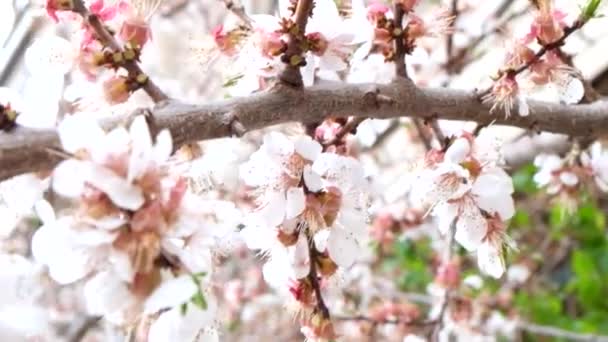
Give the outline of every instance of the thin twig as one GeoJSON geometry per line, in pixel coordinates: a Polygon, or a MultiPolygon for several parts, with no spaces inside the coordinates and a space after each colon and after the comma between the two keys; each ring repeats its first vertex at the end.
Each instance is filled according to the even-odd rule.
{"type": "Polygon", "coordinates": [[[98,324],[101,319],[101,316],[89,316],[83,318],[79,323],[79,325],[75,328],[73,332],[68,333],[67,341],[72,342],[78,342],[82,341],[89,331],[94,328],[98,324]]]}
{"type": "MultiPolygon", "coordinates": [[[[447,34],[446,41],[446,55],[447,65],[450,66],[453,53],[453,46],[454,30],[449,30],[451,31],[447,34]]],[[[454,18],[451,24],[452,28],[454,28],[456,24],[457,18],[459,13],[458,8],[458,0],[451,0],[451,16],[454,18]]],[[[450,73],[452,72],[452,68],[447,68],[447,72],[450,73]]]]}
{"type": "Polygon", "coordinates": [[[403,28],[403,20],[405,13],[402,5],[395,1],[394,12],[394,22],[397,29],[399,33],[397,37],[395,37],[395,54],[394,59],[396,75],[403,78],[408,78],[406,64],[406,56],[405,41],[407,33],[403,28]]]}
{"type": "Polygon", "coordinates": [[[583,341],[604,342],[608,342],[608,336],[604,336],[592,334],[587,334],[577,333],[558,328],[556,327],[539,325],[531,323],[523,322],[518,322],[517,327],[518,329],[527,331],[534,334],[545,336],[550,336],[555,338],[566,339],[572,341],[583,341]]]}
{"type": "Polygon", "coordinates": [[[425,130],[425,126],[421,119],[413,119],[413,122],[418,134],[419,139],[421,140],[426,150],[429,151],[432,149],[432,145],[431,140],[426,134],[425,130]]]}
{"type": "MultiPolygon", "coordinates": [[[[123,52],[122,48],[112,34],[107,29],[104,24],[97,15],[90,13],[82,0],[74,0],[74,12],[78,13],[84,20],[94,31],[97,37],[101,43],[116,52],[123,52]]],[[[150,97],[155,103],[163,102],[169,99],[167,95],[147,76],[147,81],[143,84],[142,88],[150,97]]],[[[125,61],[123,67],[128,71],[130,75],[136,76],[145,74],[136,61],[125,61]]]]}
{"type": "Polygon", "coordinates": [[[362,117],[354,117],[347,121],[347,123],[343,125],[333,138],[327,141],[323,142],[323,146],[330,146],[335,144],[339,142],[348,134],[354,132],[360,123],[368,118],[362,117]]]}
{"type": "Polygon", "coordinates": [[[301,65],[298,61],[294,61],[294,57],[298,56],[302,58],[303,49],[301,41],[305,35],[307,22],[314,6],[314,0],[298,0],[295,8],[294,19],[295,28],[293,28],[288,36],[287,43],[287,48],[283,56],[283,60],[286,65],[279,75],[279,79],[282,83],[293,87],[300,88],[303,86],[303,82],[300,69],[301,65]]]}
{"type": "Polygon", "coordinates": [[[329,309],[324,301],[321,290],[316,268],[316,262],[315,260],[318,255],[314,242],[314,238],[309,238],[308,241],[309,245],[310,265],[310,271],[307,277],[313,288],[315,294],[316,302],[316,308],[321,314],[324,319],[329,320],[330,318],[330,313],[329,309]]]}

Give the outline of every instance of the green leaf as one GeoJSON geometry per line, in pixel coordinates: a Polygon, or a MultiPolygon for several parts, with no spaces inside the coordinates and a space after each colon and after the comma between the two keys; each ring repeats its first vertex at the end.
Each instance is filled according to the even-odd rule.
{"type": "Polygon", "coordinates": [[[244,77],[244,74],[238,74],[238,75],[228,78],[224,84],[221,86],[224,88],[232,87],[232,86],[236,85],[237,82],[244,77]]]}
{"type": "Polygon", "coordinates": [[[203,310],[206,310],[208,307],[208,305],[204,296],[201,291],[199,291],[192,297],[191,301],[193,304],[197,306],[203,310]]]}
{"type": "Polygon", "coordinates": [[[602,1],[603,0],[589,0],[585,6],[582,14],[583,18],[583,20],[587,21],[595,17],[596,17],[596,13],[598,8],[602,1]]]}

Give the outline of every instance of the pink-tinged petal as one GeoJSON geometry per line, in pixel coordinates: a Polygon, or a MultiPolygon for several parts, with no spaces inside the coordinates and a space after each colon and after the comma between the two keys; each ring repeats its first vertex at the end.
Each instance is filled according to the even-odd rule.
{"type": "Polygon", "coordinates": [[[116,174],[112,171],[106,168],[98,166],[93,166],[91,172],[91,174],[88,180],[90,184],[103,192],[119,207],[130,210],[137,210],[143,205],[145,200],[141,189],[116,174]]]}
{"type": "Polygon", "coordinates": [[[106,8],[99,12],[99,18],[103,21],[109,21],[111,20],[117,15],[119,7],[116,4],[115,6],[111,6],[107,8],[106,8]]]}
{"type": "Polygon", "coordinates": [[[487,222],[478,209],[471,203],[467,203],[461,212],[456,223],[456,227],[455,240],[460,243],[463,247],[469,251],[475,251],[481,243],[487,232],[487,222]]]}
{"type": "Polygon", "coordinates": [[[156,200],[146,205],[138,210],[133,216],[131,220],[131,229],[136,232],[149,231],[157,231],[161,228],[164,223],[163,211],[160,201],[156,200]]]}
{"type": "Polygon", "coordinates": [[[95,14],[99,14],[102,10],[104,7],[104,0],[96,0],[92,2],[89,8],[91,13],[95,14]]]}
{"type": "Polygon", "coordinates": [[[176,210],[180,207],[188,186],[186,179],[184,177],[180,177],[170,189],[168,196],[168,198],[164,204],[163,208],[165,212],[172,212],[176,210]]]}
{"type": "Polygon", "coordinates": [[[306,200],[303,188],[299,187],[293,187],[289,188],[286,194],[286,200],[285,219],[289,220],[294,218],[301,214],[304,209],[306,204],[306,200]]]}
{"type": "Polygon", "coordinates": [[[308,245],[308,240],[304,233],[300,233],[298,240],[295,245],[290,256],[290,260],[296,279],[301,279],[306,277],[310,272],[310,261],[308,245]]]}
{"type": "Polygon", "coordinates": [[[341,228],[333,227],[330,232],[327,242],[327,249],[332,260],[338,265],[342,267],[350,267],[357,259],[361,252],[361,247],[359,243],[352,234],[341,228]]]}
{"type": "Polygon", "coordinates": [[[144,313],[150,314],[155,313],[163,309],[173,308],[189,301],[198,290],[198,288],[194,282],[190,275],[183,275],[176,278],[165,281],[154,291],[146,301],[144,305],[144,313]]]}

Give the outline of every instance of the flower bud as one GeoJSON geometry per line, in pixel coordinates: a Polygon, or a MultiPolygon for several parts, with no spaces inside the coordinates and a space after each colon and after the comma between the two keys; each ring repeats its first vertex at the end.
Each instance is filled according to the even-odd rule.
{"type": "Polygon", "coordinates": [[[145,22],[131,20],[124,21],[119,34],[120,38],[125,42],[127,42],[135,46],[142,47],[150,40],[151,36],[151,31],[148,24],[145,22]]]}
{"type": "Polygon", "coordinates": [[[105,98],[107,102],[113,105],[122,103],[126,102],[129,98],[130,94],[130,89],[127,78],[119,76],[118,77],[114,77],[107,80],[103,83],[103,89],[105,98]]]}
{"type": "Polygon", "coordinates": [[[48,15],[56,22],[58,22],[57,11],[72,11],[74,8],[74,4],[73,0],[46,0],[46,10],[48,15]]]}

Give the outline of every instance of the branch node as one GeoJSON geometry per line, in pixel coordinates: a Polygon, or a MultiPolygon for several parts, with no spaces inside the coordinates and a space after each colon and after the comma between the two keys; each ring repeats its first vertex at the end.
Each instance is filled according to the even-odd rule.
{"type": "Polygon", "coordinates": [[[229,121],[229,125],[230,133],[232,136],[241,137],[247,132],[247,130],[238,117],[234,112],[232,112],[228,114],[229,121]]]}

